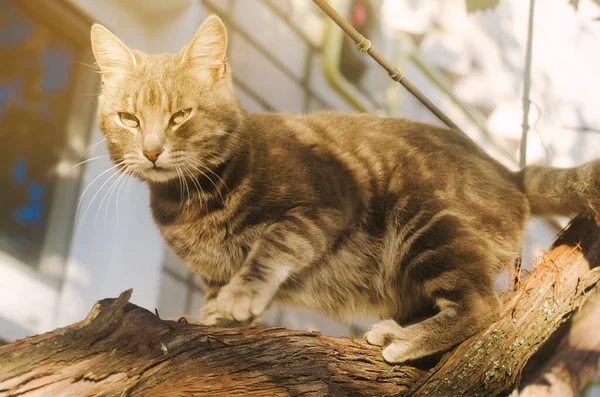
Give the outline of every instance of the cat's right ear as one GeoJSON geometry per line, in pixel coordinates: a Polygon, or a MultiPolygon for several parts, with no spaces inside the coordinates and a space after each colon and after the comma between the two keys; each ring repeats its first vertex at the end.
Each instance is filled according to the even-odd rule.
{"type": "Polygon", "coordinates": [[[128,47],[111,32],[106,28],[99,24],[94,24],[91,29],[91,39],[92,49],[97,63],[101,70],[103,83],[117,75],[122,74],[127,70],[136,65],[136,61],[135,57],[128,47]]]}

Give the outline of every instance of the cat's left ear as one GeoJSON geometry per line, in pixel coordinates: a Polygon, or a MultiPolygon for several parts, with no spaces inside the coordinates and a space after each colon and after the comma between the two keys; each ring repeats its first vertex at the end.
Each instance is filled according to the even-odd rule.
{"type": "Polygon", "coordinates": [[[216,15],[212,15],[203,22],[186,48],[184,48],[182,62],[190,63],[192,67],[197,68],[202,71],[210,71],[211,77],[216,81],[227,74],[226,56],[227,46],[227,35],[225,26],[222,20],[216,15]]]}

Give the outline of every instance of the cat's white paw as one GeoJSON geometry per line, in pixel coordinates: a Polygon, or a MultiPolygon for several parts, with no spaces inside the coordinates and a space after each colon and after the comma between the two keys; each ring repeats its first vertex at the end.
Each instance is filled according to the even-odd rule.
{"type": "Polygon", "coordinates": [[[382,351],[383,358],[387,363],[392,364],[398,364],[412,359],[415,357],[409,357],[411,345],[410,342],[402,340],[395,340],[385,347],[382,351]]]}
{"type": "Polygon", "coordinates": [[[216,300],[211,300],[207,302],[206,301],[202,309],[201,320],[201,324],[210,326],[219,325],[223,319],[221,314],[217,311],[216,300]]]}
{"type": "Polygon", "coordinates": [[[210,313],[204,315],[201,322],[204,325],[210,326],[219,325],[222,321],[223,318],[217,311],[210,313]]]}
{"type": "Polygon", "coordinates": [[[264,311],[268,302],[263,302],[263,300],[257,298],[257,293],[251,288],[231,284],[224,287],[219,293],[215,301],[216,307],[216,314],[227,320],[233,320],[239,322],[244,322],[252,319],[262,314],[264,311]]]}
{"type": "Polygon", "coordinates": [[[398,338],[402,336],[403,332],[403,328],[393,320],[385,320],[380,322],[369,327],[363,338],[370,344],[381,347],[398,338]]]}

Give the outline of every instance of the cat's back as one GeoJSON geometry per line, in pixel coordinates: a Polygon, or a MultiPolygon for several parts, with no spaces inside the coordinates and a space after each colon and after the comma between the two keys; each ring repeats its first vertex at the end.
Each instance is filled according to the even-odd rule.
{"type": "Polygon", "coordinates": [[[303,115],[293,115],[277,113],[251,115],[252,134],[269,146],[275,146],[279,143],[287,146],[296,144],[322,148],[338,156],[350,156],[356,161],[372,164],[375,168],[392,167],[396,170],[402,165],[432,169],[452,171],[467,171],[477,174],[484,179],[491,177],[498,178],[510,184],[514,182],[513,173],[486,153],[472,140],[462,132],[403,118],[380,117],[368,114],[357,114],[330,111],[303,115]]]}

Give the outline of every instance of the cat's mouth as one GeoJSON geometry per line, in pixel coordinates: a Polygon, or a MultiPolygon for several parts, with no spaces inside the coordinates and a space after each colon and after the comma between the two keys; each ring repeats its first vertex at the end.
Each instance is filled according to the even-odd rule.
{"type": "Polygon", "coordinates": [[[155,164],[154,166],[146,168],[139,175],[144,179],[150,182],[166,182],[172,179],[177,178],[178,175],[175,169],[167,167],[162,166],[158,166],[155,164]]]}

